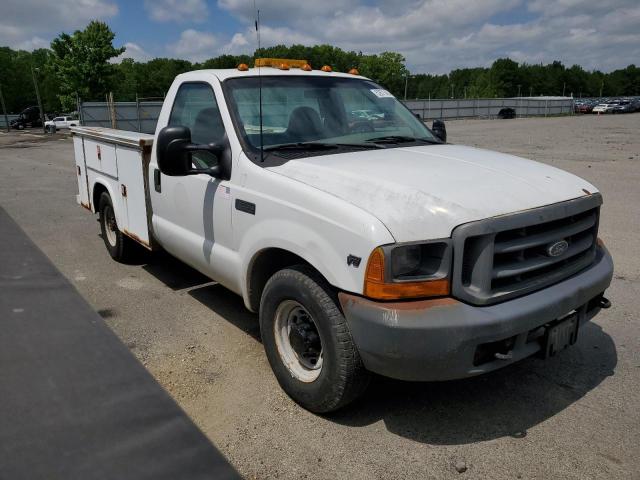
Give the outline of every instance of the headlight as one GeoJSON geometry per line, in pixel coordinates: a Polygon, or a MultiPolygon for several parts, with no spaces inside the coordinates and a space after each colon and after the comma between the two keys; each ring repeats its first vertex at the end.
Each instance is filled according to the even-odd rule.
{"type": "Polygon", "coordinates": [[[449,273],[451,268],[452,246],[450,238],[436,241],[389,245],[376,248],[370,256],[365,274],[364,295],[371,298],[385,300],[439,296],[448,295],[450,291],[449,273]]]}

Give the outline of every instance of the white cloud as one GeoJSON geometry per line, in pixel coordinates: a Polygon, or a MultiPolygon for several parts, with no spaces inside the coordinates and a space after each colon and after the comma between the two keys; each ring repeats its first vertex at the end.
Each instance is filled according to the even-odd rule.
{"type": "MultiPolygon", "coordinates": [[[[281,43],[330,43],[345,49],[374,53],[389,50],[402,52],[411,70],[417,72],[445,73],[454,68],[490,65],[496,58],[512,55],[517,61],[533,63],[560,60],[569,65],[577,63],[591,69],[610,70],[625,66],[640,57],[640,5],[637,0],[549,0],[449,0],[332,0],[305,2],[297,0],[271,0],[258,2],[262,20],[262,42],[264,46],[281,43]],[[516,12],[517,21],[508,22],[509,12],[516,12]],[[496,14],[502,21],[496,21],[496,14]]],[[[218,0],[218,5],[246,23],[248,29],[237,32],[248,42],[246,53],[250,53],[256,42],[252,26],[254,14],[252,2],[244,0],[218,0]]]]}
{"type": "Polygon", "coordinates": [[[106,20],[118,14],[118,7],[114,0],[60,0],[50,1],[28,0],[2,0],[2,7],[0,7],[0,45],[31,50],[48,46],[50,39],[56,36],[59,32],[83,28],[92,19],[106,20]]]}
{"type": "Polygon", "coordinates": [[[246,37],[243,33],[235,33],[229,42],[225,44],[222,48],[222,52],[226,54],[239,54],[248,53],[250,49],[249,42],[246,37]]]}
{"type": "Polygon", "coordinates": [[[209,15],[207,4],[204,0],[145,0],[144,4],[146,9],[150,15],[152,20],[162,22],[174,21],[181,22],[189,21],[196,22],[203,22],[209,15]]]}
{"type": "Polygon", "coordinates": [[[115,58],[111,59],[111,63],[119,63],[126,58],[130,58],[138,62],[145,62],[150,60],[154,57],[136,43],[128,42],[123,45],[126,50],[121,54],[115,58]]]}
{"type": "Polygon", "coordinates": [[[208,32],[193,30],[195,29],[188,29],[182,32],[178,41],[167,46],[167,50],[176,57],[198,62],[217,56],[219,53],[220,42],[215,35],[208,32]]]}

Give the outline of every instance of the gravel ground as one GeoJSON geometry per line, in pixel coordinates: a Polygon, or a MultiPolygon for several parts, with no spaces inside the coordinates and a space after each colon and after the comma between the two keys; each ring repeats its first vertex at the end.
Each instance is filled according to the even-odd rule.
{"type": "Polygon", "coordinates": [[[408,383],[376,378],[364,400],[332,416],[316,416],[301,409],[280,390],[270,370],[259,339],[258,319],[244,309],[241,299],[168,256],[157,256],[135,266],[113,263],[103,245],[95,218],[75,203],[76,181],[71,141],[59,135],[47,137],[0,133],[0,203],[90,302],[110,326],[246,478],[324,479],[505,478],[639,478],[640,398],[640,333],[638,314],[640,296],[640,114],[614,116],[448,122],[449,140],[529,157],[576,173],[598,186],[605,197],[600,234],[612,252],[617,268],[608,296],[614,304],[583,329],[578,344],[549,361],[529,359],[498,372],[469,380],[440,383],[408,383]]]}

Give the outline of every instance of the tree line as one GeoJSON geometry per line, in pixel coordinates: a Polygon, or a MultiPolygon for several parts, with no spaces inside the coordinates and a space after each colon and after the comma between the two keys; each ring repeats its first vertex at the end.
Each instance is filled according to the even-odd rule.
{"type": "Polygon", "coordinates": [[[252,65],[254,57],[269,57],[306,59],[316,69],[328,64],[336,71],[345,72],[353,68],[382,85],[399,98],[471,98],[558,95],[579,97],[640,95],[640,68],[633,65],[607,73],[596,70],[588,71],[577,65],[567,67],[557,60],[547,65],[519,63],[508,58],[497,59],[490,67],[456,69],[447,74],[412,73],[407,69],[403,55],[396,52],[373,54],[344,50],[330,45],[279,45],[257,50],[251,55],[221,55],[196,64],[184,59],[158,58],[145,62],[138,62],[128,58],[114,64],[114,59],[125,50],[113,46],[114,35],[106,23],[93,21],[83,30],[76,31],[71,34],[63,33],[53,40],[49,49],[39,49],[29,52],[0,46],[0,83],[9,113],[17,113],[27,106],[35,104],[34,78],[38,84],[45,112],[75,111],[77,100],[104,100],[107,93],[112,91],[117,101],[132,101],[138,98],[163,98],[176,75],[195,69],[220,68],[234,68],[241,63],[252,65]]]}

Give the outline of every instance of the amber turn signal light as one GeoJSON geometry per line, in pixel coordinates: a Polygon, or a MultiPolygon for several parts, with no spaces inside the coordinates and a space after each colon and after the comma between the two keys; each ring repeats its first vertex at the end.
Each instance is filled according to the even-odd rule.
{"type": "Polygon", "coordinates": [[[365,273],[364,291],[363,292],[366,297],[379,300],[394,300],[414,298],[419,298],[450,295],[450,281],[446,278],[420,281],[406,282],[385,282],[385,268],[384,264],[385,260],[383,250],[379,247],[370,254],[365,273]]]}

